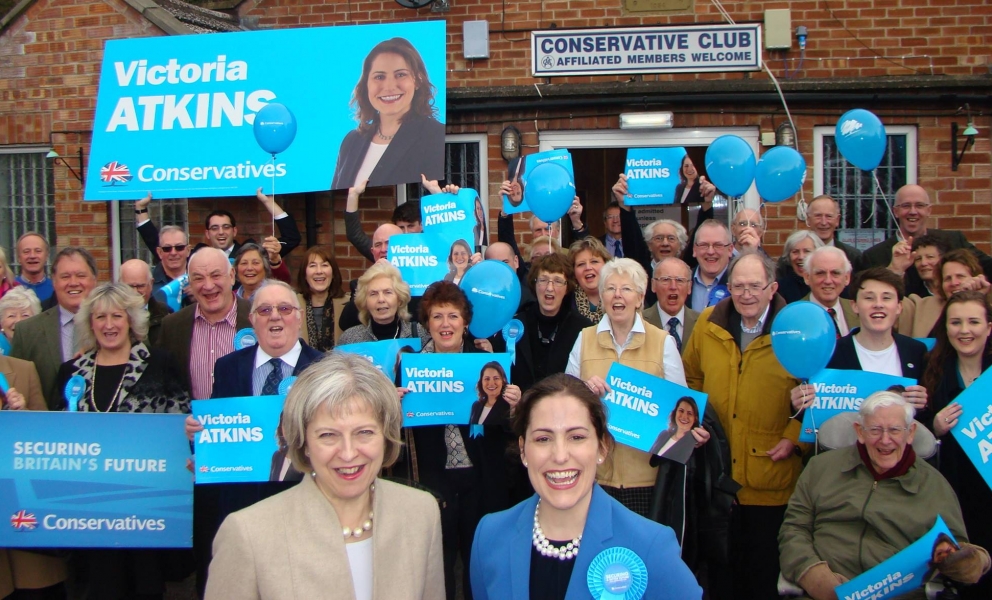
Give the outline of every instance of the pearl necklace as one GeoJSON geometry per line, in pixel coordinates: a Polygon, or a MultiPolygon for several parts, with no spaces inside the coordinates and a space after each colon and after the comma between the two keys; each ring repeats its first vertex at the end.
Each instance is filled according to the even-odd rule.
{"type": "Polygon", "coordinates": [[[538,552],[545,557],[553,557],[562,560],[569,560],[576,557],[579,551],[580,542],[582,537],[581,534],[570,542],[558,547],[551,544],[544,534],[539,522],[539,513],[540,499],[535,509],[532,540],[533,545],[538,552]]]}
{"type": "MultiPolygon", "coordinates": [[[[344,539],[346,539],[350,537],[359,538],[367,532],[371,530],[373,526],[374,511],[369,511],[368,519],[360,526],[353,529],[345,526],[342,531],[344,539]]],[[[372,484],[370,488],[370,504],[374,496],[374,484],[372,484]]]]}

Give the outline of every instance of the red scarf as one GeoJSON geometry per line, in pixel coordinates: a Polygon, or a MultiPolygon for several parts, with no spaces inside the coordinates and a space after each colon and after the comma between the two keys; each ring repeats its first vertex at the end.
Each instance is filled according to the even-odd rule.
{"type": "Polygon", "coordinates": [[[910,468],[915,464],[916,456],[915,452],[911,444],[907,444],[902,456],[898,463],[895,466],[881,474],[877,473],[872,464],[866,446],[862,443],[858,441],[857,446],[858,451],[863,463],[867,468],[875,481],[879,481],[898,477],[906,474],[910,468]]]}

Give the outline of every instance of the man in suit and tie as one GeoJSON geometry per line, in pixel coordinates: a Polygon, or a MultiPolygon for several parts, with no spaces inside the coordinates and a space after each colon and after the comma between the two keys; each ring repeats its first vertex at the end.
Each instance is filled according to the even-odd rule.
{"type": "Polygon", "coordinates": [[[62,363],[71,359],[78,350],[75,346],[75,327],[74,318],[81,305],[97,283],[96,261],[87,250],[79,247],[66,247],[56,255],[52,269],[54,292],[57,301],[57,305],[32,318],[19,322],[16,328],[10,356],[33,362],[36,367],[48,408],[52,410],[62,410],[62,392],[55,389],[58,371],[62,363]]]}
{"type": "Polygon", "coordinates": [[[249,319],[250,303],[234,295],[234,270],[223,251],[215,248],[202,248],[195,253],[189,262],[190,289],[196,303],[164,318],[158,344],[170,352],[184,368],[184,386],[190,391],[192,399],[205,399],[210,397],[213,389],[215,365],[219,358],[234,351],[234,338],[237,331],[252,326],[249,319]]]}
{"type": "MultiPolygon", "coordinates": [[[[251,306],[250,321],[258,344],[226,355],[218,359],[214,371],[213,398],[260,396],[276,396],[281,382],[286,378],[297,375],[310,364],[321,357],[322,353],[306,345],[300,338],[301,314],[298,296],[286,283],[272,281],[256,293],[251,306]]],[[[197,556],[199,583],[204,585],[214,535],[227,515],[291,487],[296,481],[255,484],[213,484],[208,493],[197,494],[194,546],[197,556]]],[[[192,438],[204,427],[191,416],[186,419],[186,434],[192,438]]]]}
{"type": "Polygon", "coordinates": [[[846,336],[852,329],[861,326],[858,314],[854,312],[850,302],[840,297],[851,281],[852,265],[842,248],[831,246],[824,246],[813,251],[805,260],[806,272],[804,278],[811,291],[804,299],[824,308],[833,319],[838,337],[846,336]]]}
{"type": "Polygon", "coordinates": [[[663,259],[655,265],[651,283],[651,287],[658,299],[657,303],[644,310],[643,316],[646,321],[668,332],[675,340],[681,354],[699,315],[698,312],[686,307],[686,303],[691,285],[691,270],[685,262],[677,258],[672,257],[663,259]]]}

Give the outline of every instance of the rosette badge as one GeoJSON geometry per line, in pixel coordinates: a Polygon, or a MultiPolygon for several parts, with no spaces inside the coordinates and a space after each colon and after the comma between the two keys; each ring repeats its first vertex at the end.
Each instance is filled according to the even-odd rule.
{"type": "Polygon", "coordinates": [[[602,551],[592,560],[587,575],[587,584],[590,592],[594,599],[603,600],[641,600],[647,588],[648,576],[646,567],[642,559],[630,549],[615,546],[602,551]]]}

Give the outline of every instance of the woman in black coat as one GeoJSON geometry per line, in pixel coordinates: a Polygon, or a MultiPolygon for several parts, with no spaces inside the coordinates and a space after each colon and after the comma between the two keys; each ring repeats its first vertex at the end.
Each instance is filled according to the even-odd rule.
{"type": "Polygon", "coordinates": [[[429,79],[424,62],[418,51],[405,39],[396,37],[382,42],[375,46],[365,59],[361,78],[356,86],[351,103],[355,110],[358,128],[348,133],[341,143],[331,189],[344,189],[354,187],[367,180],[369,187],[374,187],[420,181],[422,173],[429,180],[443,179],[445,126],[438,121],[434,98],[435,89],[429,79]]]}
{"type": "MultiPolygon", "coordinates": [[[[992,306],[987,296],[977,291],[964,291],[951,296],[935,328],[937,340],[923,379],[929,394],[929,413],[935,416],[923,422],[941,441],[940,470],[957,494],[968,533],[969,542],[984,547],[992,546],[992,514],[988,511],[992,503],[992,491],[950,431],[958,425],[962,410],[955,399],[992,365],[992,306]]],[[[961,598],[992,599],[992,579],[985,577],[976,584],[963,588],[961,598]]]]}

